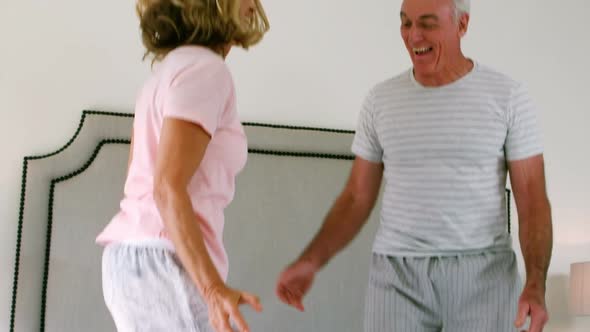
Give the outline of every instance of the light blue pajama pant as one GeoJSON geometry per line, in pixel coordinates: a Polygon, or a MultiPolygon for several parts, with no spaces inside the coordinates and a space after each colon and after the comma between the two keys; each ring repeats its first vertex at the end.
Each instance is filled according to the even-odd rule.
{"type": "Polygon", "coordinates": [[[147,244],[112,244],[106,247],[103,254],[103,292],[105,301],[119,332],[154,332],[158,331],[191,332],[214,332],[208,322],[208,313],[207,308],[198,291],[181,265],[172,250],[163,242],[154,242],[147,244]]]}

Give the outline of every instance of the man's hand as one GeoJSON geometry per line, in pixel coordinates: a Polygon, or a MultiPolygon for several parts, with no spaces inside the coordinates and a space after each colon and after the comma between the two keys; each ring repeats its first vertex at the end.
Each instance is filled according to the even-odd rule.
{"type": "Polygon", "coordinates": [[[302,303],[303,298],[311,287],[317,271],[317,269],[309,262],[298,260],[286,268],[281,274],[278,280],[276,288],[276,293],[280,300],[286,304],[290,305],[301,311],[304,311],[304,307],[302,303]]]}
{"type": "Polygon", "coordinates": [[[518,305],[518,311],[515,323],[516,328],[521,328],[525,322],[527,316],[531,316],[531,323],[528,332],[542,332],[544,327],[548,320],[548,315],[545,300],[545,291],[543,288],[531,286],[525,286],[525,287],[520,297],[518,305]]]}

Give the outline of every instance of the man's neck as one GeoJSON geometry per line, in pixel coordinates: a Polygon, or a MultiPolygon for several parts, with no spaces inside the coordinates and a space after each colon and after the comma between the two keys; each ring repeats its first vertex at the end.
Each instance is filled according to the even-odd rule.
{"type": "Polygon", "coordinates": [[[473,69],[474,65],[473,61],[461,55],[458,60],[445,66],[442,70],[436,73],[432,74],[421,75],[414,71],[414,76],[417,81],[424,86],[437,87],[449,84],[458,80],[468,74],[473,69]]]}

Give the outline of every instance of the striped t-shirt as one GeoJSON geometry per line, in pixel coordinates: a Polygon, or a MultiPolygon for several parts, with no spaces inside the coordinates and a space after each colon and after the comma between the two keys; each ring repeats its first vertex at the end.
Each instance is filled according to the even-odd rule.
{"type": "Polygon", "coordinates": [[[379,227],[373,248],[373,252],[395,256],[432,256],[491,250],[496,251],[511,250],[511,239],[507,229],[507,220],[505,190],[507,174],[507,161],[525,159],[542,153],[541,137],[536,122],[536,109],[522,85],[506,76],[475,62],[473,70],[457,81],[440,87],[425,87],[416,81],[411,70],[377,85],[370,92],[363,105],[352,147],[353,153],[365,160],[383,163],[385,183],[379,227]]]}

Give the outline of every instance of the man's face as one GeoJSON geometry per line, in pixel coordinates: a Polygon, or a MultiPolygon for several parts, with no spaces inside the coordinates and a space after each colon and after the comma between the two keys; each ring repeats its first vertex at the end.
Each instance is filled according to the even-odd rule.
{"type": "Polygon", "coordinates": [[[453,0],[404,0],[401,9],[401,25],[400,29],[402,38],[409,53],[414,66],[415,74],[430,76],[440,74],[454,60],[453,57],[461,56],[460,47],[460,39],[466,32],[469,16],[465,14],[458,18],[454,17],[455,9],[453,0]]]}

